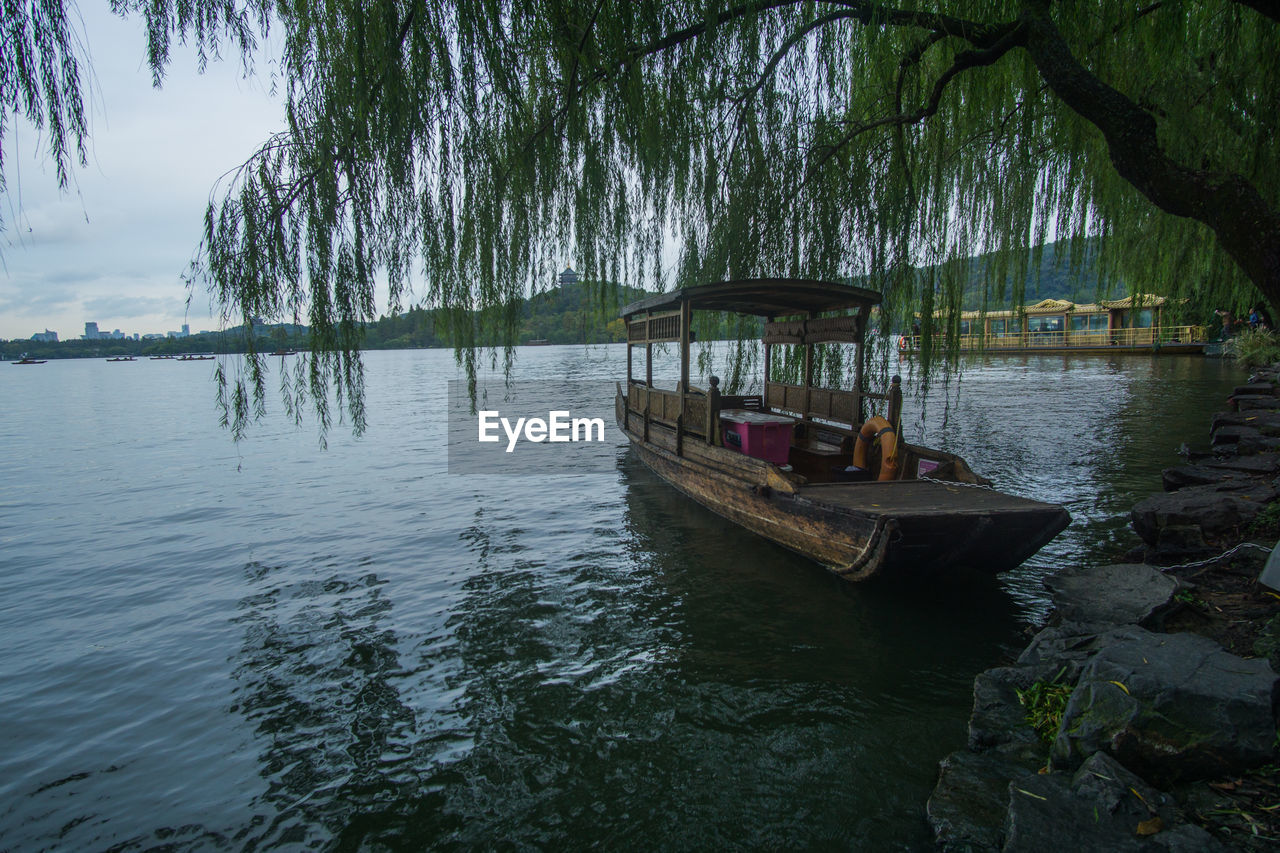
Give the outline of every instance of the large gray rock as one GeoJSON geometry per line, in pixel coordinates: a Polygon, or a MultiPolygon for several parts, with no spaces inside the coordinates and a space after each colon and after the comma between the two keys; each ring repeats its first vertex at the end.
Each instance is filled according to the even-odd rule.
{"type": "Polygon", "coordinates": [[[1247,457],[1226,457],[1219,459],[1206,460],[1203,464],[1209,467],[1251,474],[1265,478],[1272,478],[1280,474],[1280,453],[1266,453],[1247,457]]]}
{"type": "Polygon", "coordinates": [[[1036,772],[993,755],[962,750],[953,753],[941,761],[939,780],[926,805],[926,814],[939,849],[950,852],[999,850],[1003,844],[1010,783],[1024,784],[1026,779],[1035,777],[1036,772]]]}
{"type": "Polygon", "coordinates": [[[1241,456],[1245,456],[1275,452],[1280,449],[1280,437],[1275,437],[1262,432],[1258,435],[1251,433],[1240,435],[1236,443],[1216,447],[1215,450],[1221,450],[1241,456]]]}
{"type": "Polygon", "coordinates": [[[1099,566],[1075,566],[1064,569],[1046,579],[1044,583],[1053,596],[1056,617],[1066,621],[1117,625],[1132,624],[1151,626],[1158,623],[1171,606],[1171,600],[1179,585],[1175,579],[1144,564],[1114,564],[1099,566]]]}
{"type": "Polygon", "coordinates": [[[1280,412],[1276,412],[1264,410],[1252,410],[1243,412],[1218,412],[1212,416],[1210,428],[1211,434],[1221,428],[1226,427],[1252,427],[1262,430],[1268,434],[1273,435],[1280,429],[1280,412]]]}
{"type": "MultiPolygon", "coordinates": [[[[1162,486],[1166,493],[1193,486],[1214,485],[1227,482],[1246,483],[1262,475],[1252,472],[1231,469],[1209,464],[1194,464],[1192,465],[1182,465],[1164,469],[1162,473],[1162,486]]],[[[1256,456],[1232,457],[1241,460],[1260,458],[1256,456]]]]}
{"type": "Polygon", "coordinates": [[[1280,398],[1269,394],[1244,394],[1230,396],[1227,401],[1231,407],[1238,411],[1270,410],[1280,408],[1280,398]]]}
{"type": "Polygon", "coordinates": [[[1269,484],[1258,480],[1189,487],[1170,493],[1153,495],[1136,504],[1130,514],[1134,530],[1147,544],[1158,552],[1193,551],[1228,537],[1237,538],[1267,502],[1277,499],[1277,490],[1269,484]]]}
{"type": "Polygon", "coordinates": [[[1054,676],[1046,667],[1022,666],[991,669],[979,674],[974,680],[974,703],[969,725],[969,749],[977,751],[989,751],[1005,759],[1033,767],[1044,763],[1047,751],[1044,743],[1028,721],[1025,710],[1018,698],[1017,691],[1026,689],[1039,680],[1049,680],[1054,676]]]}
{"type": "Polygon", "coordinates": [[[1243,441],[1262,439],[1263,435],[1260,429],[1254,426],[1239,425],[1241,426],[1221,426],[1211,432],[1211,444],[1215,447],[1230,444],[1237,444],[1243,441]]]}
{"type": "Polygon", "coordinates": [[[1169,492],[1190,486],[1208,485],[1231,481],[1242,482],[1254,478],[1270,481],[1280,475],[1280,453],[1271,452],[1252,455],[1232,455],[1219,458],[1205,458],[1193,463],[1173,467],[1163,470],[1162,477],[1164,491],[1169,492]]]}
{"type": "Polygon", "coordinates": [[[1265,764],[1275,759],[1277,701],[1280,697],[1276,675],[1265,660],[1245,660],[1228,653],[1210,639],[1192,634],[1156,634],[1134,627],[1099,647],[1082,669],[1051,752],[1054,767],[1070,769],[1097,751],[1105,751],[1153,783],[1164,784],[1183,779],[1210,778],[1265,764]]]}
{"type": "Polygon", "coordinates": [[[1017,779],[1010,782],[1004,846],[1005,853],[1036,853],[1053,850],[1092,851],[1165,851],[1183,853],[1224,849],[1207,831],[1188,823],[1168,796],[1153,788],[1104,753],[1091,756],[1072,777],[1056,775],[1017,779]]]}

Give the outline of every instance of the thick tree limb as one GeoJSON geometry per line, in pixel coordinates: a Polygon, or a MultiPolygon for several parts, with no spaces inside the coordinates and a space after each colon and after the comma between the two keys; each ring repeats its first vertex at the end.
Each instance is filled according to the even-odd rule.
{"type": "Polygon", "coordinates": [[[1111,159],[1118,173],[1166,213],[1198,220],[1213,230],[1224,250],[1234,259],[1272,305],[1280,305],[1280,214],[1245,177],[1232,173],[1190,169],[1170,159],[1159,146],[1155,119],[1125,95],[1106,84],[1081,65],[1050,17],[1047,0],[1031,0],[1020,17],[1026,29],[1026,50],[1055,94],[1083,118],[1097,127],[1106,141],[1111,159]]]}

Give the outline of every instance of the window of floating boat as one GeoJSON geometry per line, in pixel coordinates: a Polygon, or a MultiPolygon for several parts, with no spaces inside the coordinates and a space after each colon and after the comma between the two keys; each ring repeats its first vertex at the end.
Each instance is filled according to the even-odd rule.
{"type": "Polygon", "coordinates": [[[1151,328],[1153,325],[1153,309],[1141,309],[1136,312],[1136,319],[1134,323],[1134,328],[1151,328]]]}
{"type": "Polygon", "coordinates": [[[967,336],[972,334],[971,321],[967,320],[961,320],[959,326],[959,334],[962,336],[967,336]]]}
{"type": "Polygon", "coordinates": [[[1021,328],[1020,320],[1001,318],[989,320],[990,334],[995,337],[1003,337],[1016,335],[1020,334],[1021,328]]]}
{"type": "Polygon", "coordinates": [[[1093,314],[1073,315],[1070,319],[1070,328],[1072,332],[1106,332],[1109,327],[1109,315],[1104,313],[1095,313],[1093,314]]]}
{"type": "Polygon", "coordinates": [[[1028,318],[1028,332],[1037,332],[1054,333],[1063,331],[1064,321],[1064,315],[1049,315],[1045,316],[1034,316],[1028,318]]]}

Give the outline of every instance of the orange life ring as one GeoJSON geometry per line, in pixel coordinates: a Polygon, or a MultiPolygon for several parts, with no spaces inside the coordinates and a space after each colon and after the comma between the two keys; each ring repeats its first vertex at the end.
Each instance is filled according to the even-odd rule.
{"type": "Polygon", "coordinates": [[[872,443],[878,438],[881,442],[881,461],[878,481],[889,481],[897,478],[899,470],[896,433],[893,426],[883,417],[876,415],[868,419],[860,429],[853,452],[852,464],[856,467],[866,469],[868,452],[872,443]]]}
{"type": "Polygon", "coordinates": [[[905,353],[908,349],[908,344],[905,335],[901,335],[899,338],[899,343],[898,347],[900,351],[905,353]]]}

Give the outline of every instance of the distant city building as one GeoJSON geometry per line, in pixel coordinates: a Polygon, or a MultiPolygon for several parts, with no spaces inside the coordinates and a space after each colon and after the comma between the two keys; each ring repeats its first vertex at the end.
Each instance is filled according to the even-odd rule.
{"type": "Polygon", "coordinates": [[[189,324],[183,324],[180,331],[173,331],[167,332],[167,338],[184,338],[189,337],[189,324]]]}
{"type": "Polygon", "coordinates": [[[149,333],[142,336],[142,340],[150,341],[151,340],[161,340],[165,338],[165,335],[158,333],[149,333]]]}
{"type": "Polygon", "coordinates": [[[58,333],[47,329],[43,332],[34,333],[31,337],[32,342],[58,342],[58,333]]]}
{"type": "Polygon", "coordinates": [[[565,267],[567,268],[558,275],[558,284],[562,287],[575,284],[579,281],[580,277],[571,267],[565,267]]]}
{"type": "Polygon", "coordinates": [[[98,340],[101,336],[96,322],[85,322],[85,332],[81,339],[88,340],[98,340]]]}

